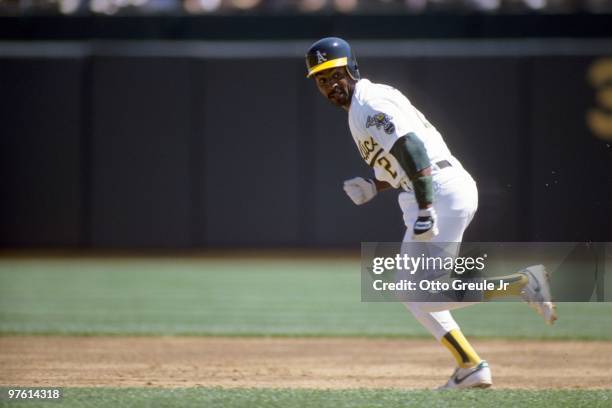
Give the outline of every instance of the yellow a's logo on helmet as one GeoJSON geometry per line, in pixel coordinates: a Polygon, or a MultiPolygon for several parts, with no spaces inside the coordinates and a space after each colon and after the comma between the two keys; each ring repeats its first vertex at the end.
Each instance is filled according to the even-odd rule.
{"type": "Polygon", "coordinates": [[[321,53],[321,51],[317,50],[316,52],[317,64],[320,64],[326,61],[327,61],[326,55],[328,54],[324,53],[321,53]]]}

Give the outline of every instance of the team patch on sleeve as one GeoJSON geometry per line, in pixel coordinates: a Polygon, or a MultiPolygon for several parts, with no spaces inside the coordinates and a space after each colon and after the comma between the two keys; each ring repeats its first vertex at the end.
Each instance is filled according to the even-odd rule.
{"type": "Polygon", "coordinates": [[[393,134],[395,130],[395,126],[392,122],[392,117],[383,113],[378,113],[372,116],[368,116],[366,122],[366,129],[374,125],[378,130],[383,129],[385,133],[389,134],[393,134]]]}

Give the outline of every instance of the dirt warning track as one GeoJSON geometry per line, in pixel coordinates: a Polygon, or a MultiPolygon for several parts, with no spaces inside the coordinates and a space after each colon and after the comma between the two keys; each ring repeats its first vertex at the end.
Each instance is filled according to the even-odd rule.
{"type": "MultiPolygon", "coordinates": [[[[0,336],[0,385],[78,387],[102,386],[109,387],[186,387],[199,386],[289,388],[432,388],[445,382],[453,370],[453,362],[449,354],[432,340],[405,340],[338,338],[232,338],[210,337],[80,337],[0,336]]],[[[491,363],[495,388],[543,389],[548,388],[612,388],[612,342],[475,340],[474,344],[482,357],[491,363]]]]}

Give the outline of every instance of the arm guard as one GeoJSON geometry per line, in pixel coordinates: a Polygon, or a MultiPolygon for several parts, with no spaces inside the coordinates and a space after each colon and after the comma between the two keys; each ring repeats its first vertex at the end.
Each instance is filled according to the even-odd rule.
{"type": "Polygon", "coordinates": [[[413,187],[415,195],[419,208],[426,208],[428,205],[433,203],[433,193],[432,176],[420,176],[412,180],[413,187]]]}
{"type": "Polygon", "coordinates": [[[424,144],[415,134],[411,132],[399,138],[394,144],[390,152],[402,167],[412,182],[414,188],[415,196],[420,208],[424,208],[433,202],[433,195],[432,176],[419,175],[418,173],[431,166],[424,144]]]}

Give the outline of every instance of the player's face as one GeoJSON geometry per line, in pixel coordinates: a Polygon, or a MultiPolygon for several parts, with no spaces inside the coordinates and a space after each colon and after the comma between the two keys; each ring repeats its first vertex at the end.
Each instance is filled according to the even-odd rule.
{"type": "Polygon", "coordinates": [[[348,108],[350,104],[354,85],[354,81],[349,77],[345,67],[338,67],[322,71],[314,75],[314,79],[320,92],[331,102],[337,106],[348,108]]]}

